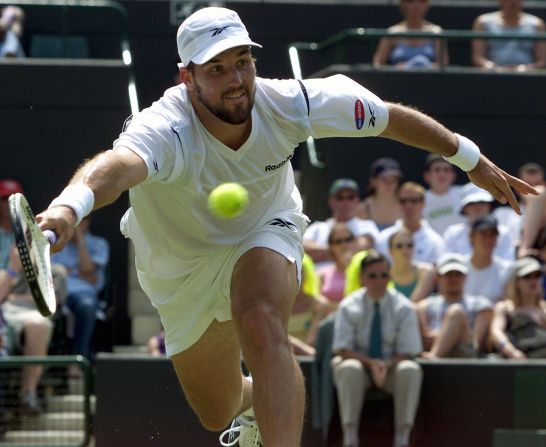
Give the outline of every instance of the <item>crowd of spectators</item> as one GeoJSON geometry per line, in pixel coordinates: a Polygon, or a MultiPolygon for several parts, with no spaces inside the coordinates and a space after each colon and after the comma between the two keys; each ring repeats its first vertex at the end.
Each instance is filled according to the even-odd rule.
{"type": "MultiPolygon", "coordinates": [[[[98,295],[105,285],[105,270],[109,256],[108,241],[89,232],[90,217],[83,220],[72,239],[64,250],[52,256],[52,268],[53,280],[58,307],[57,313],[51,318],[43,317],[36,308],[27,282],[23,274],[23,269],[14,240],[9,212],[9,196],[16,193],[23,193],[23,186],[15,179],[0,179],[0,355],[15,355],[43,357],[49,354],[79,354],[92,361],[93,355],[91,339],[99,306],[98,295]],[[56,331],[62,339],[52,343],[55,325],[60,325],[62,331],[56,331]],[[70,346],[65,352],[55,351],[54,346],[70,346]],[[71,331],[65,331],[65,320],[71,321],[71,331]]],[[[39,390],[40,381],[45,367],[41,364],[30,363],[23,365],[18,393],[20,414],[37,415],[43,411],[39,390]]],[[[81,370],[74,365],[69,368],[68,375],[81,377],[81,370]]]]}
{"type": "Polygon", "coordinates": [[[544,168],[536,163],[526,163],[518,171],[541,192],[536,198],[520,197],[523,216],[495,202],[491,195],[471,184],[455,185],[455,174],[452,167],[442,159],[430,155],[425,162],[422,181],[429,189],[416,182],[403,181],[403,174],[396,160],[380,159],[369,174],[374,186],[368,193],[373,197],[377,194],[377,185],[382,173],[394,187],[388,194],[398,202],[399,216],[387,226],[384,213],[380,222],[355,216],[364,209],[367,197],[362,197],[356,181],[348,178],[338,179],[332,183],[329,201],[333,216],[327,220],[314,222],[305,238],[313,238],[317,228],[323,228],[324,252],[317,252],[313,244],[305,244],[307,255],[318,262],[316,299],[335,304],[320,314],[324,317],[313,337],[317,342],[316,350],[322,370],[326,361],[324,352],[329,352],[345,446],[358,445],[358,425],[366,390],[375,387],[393,395],[395,408],[395,446],[406,446],[413,422],[415,403],[413,395],[401,391],[402,399],[395,392],[405,385],[394,385],[399,381],[418,390],[422,379],[420,369],[411,360],[419,357],[432,361],[439,358],[546,358],[546,303],[545,299],[546,245],[546,194],[544,168]],[[372,347],[374,313],[381,313],[383,348],[375,354],[372,347]],[[366,245],[356,244],[359,228],[366,228],[366,245]],[[340,219],[338,203],[343,203],[344,218],[340,219]],[[347,222],[359,223],[351,228],[347,222]],[[522,236],[527,228],[527,240],[522,236]]]}

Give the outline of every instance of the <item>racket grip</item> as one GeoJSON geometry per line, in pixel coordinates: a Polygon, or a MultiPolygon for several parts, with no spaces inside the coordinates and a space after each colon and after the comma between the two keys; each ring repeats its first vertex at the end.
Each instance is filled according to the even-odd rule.
{"type": "Polygon", "coordinates": [[[50,244],[50,245],[54,245],[57,240],[57,236],[54,231],[50,230],[45,230],[43,233],[44,235],[48,240],[50,244]]]}

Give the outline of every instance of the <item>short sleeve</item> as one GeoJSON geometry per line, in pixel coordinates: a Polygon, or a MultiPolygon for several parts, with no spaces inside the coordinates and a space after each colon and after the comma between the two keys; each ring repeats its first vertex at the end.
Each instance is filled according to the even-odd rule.
{"type": "Polygon", "coordinates": [[[312,136],[316,138],[331,137],[355,137],[378,136],[385,130],[389,118],[387,106],[380,98],[356,82],[343,75],[336,75],[323,79],[311,79],[303,81],[309,106],[309,116],[312,136]]]}
{"type": "Polygon", "coordinates": [[[120,147],[125,147],[133,151],[143,159],[148,169],[148,177],[146,181],[168,181],[181,173],[183,166],[183,156],[178,135],[161,114],[148,109],[134,116],[127,127],[114,142],[114,150],[120,147]]]}
{"type": "Polygon", "coordinates": [[[351,299],[346,297],[346,301],[340,305],[336,311],[334,323],[334,333],[332,349],[336,351],[343,349],[354,351],[356,346],[355,333],[355,328],[350,317],[350,307],[346,305],[351,299]]]}
{"type": "Polygon", "coordinates": [[[403,354],[416,355],[420,353],[423,349],[419,326],[416,313],[413,309],[414,308],[406,307],[401,311],[401,318],[399,322],[399,328],[396,343],[396,354],[403,354]]]}

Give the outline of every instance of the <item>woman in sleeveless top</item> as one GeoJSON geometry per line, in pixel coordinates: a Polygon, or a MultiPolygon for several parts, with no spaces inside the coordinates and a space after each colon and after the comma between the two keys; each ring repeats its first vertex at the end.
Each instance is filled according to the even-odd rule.
{"type": "MultiPolygon", "coordinates": [[[[448,65],[448,59],[447,48],[444,41],[436,39],[386,37],[381,39],[373,59],[374,66],[391,65],[401,68],[422,67],[436,67],[440,65],[444,66],[448,65]]],[[[391,33],[402,33],[416,31],[437,34],[441,33],[442,28],[425,20],[430,4],[430,0],[400,0],[399,5],[403,20],[399,23],[387,29],[391,33]]]]}
{"type": "Polygon", "coordinates": [[[402,175],[399,163],[395,160],[391,158],[386,157],[375,160],[370,167],[369,179],[366,197],[356,210],[357,217],[374,221],[380,231],[394,224],[396,220],[401,219],[401,208],[397,196],[398,189],[402,175]]]}
{"type": "Polygon", "coordinates": [[[428,264],[412,262],[414,244],[411,232],[404,228],[392,234],[389,240],[389,249],[392,260],[391,271],[391,281],[396,289],[414,302],[416,302],[428,296],[434,290],[436,273],[432,265],[428,264]]]}
{"type": "Polygon", "coordinates": [[[525,358],[546,358],[546,303],[544,299],[544,291],[541,286],[542,270],[539,262],[531,257],[525,257],[516,261],[514,272],[514,276],[508,286],[507,299],[498,302],[495,307],[493,320],[491,326],[491,340],[493,345],[499,353],[508,358],[520,359],[525,358]]]}
{"type": "MultiPolygon", "coordinates": [[[[516,40],[477,40],[472,41],[472,62],[474,66],[488,69],[504,71],[516,71],[521,72],[546,67],[546,41],[516,40]]],[[[521,2],[504,1],[500,3],[500,10],[480,15],[473,24],[473,31],[483,31],[496,34],[510,33],[525,34],[531,34],[545,31],[545,22],[538,17],[523,12],[521,2]]]]}

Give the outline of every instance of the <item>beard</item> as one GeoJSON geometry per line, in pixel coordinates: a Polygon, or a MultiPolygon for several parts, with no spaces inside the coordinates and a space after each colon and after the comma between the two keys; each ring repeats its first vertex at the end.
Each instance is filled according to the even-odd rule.
{"type": "MultiPolygon", "coordinates": [[[[254,102],[255,90],[251,93],[246,87],[242,87],[246,97],[248,98],[248,105],[239,105],[233,110],[228,109],[223,103],[223,99],[219,104],[214,104],[203,96],[201,88],[196,83],[196,96],[199,102],[203,105],[214,115],[221,120],[229,124],[237,125],[245,123],[250,117],[254,102]]],[[[236,90],[223,92],[222,97],[226,96],[236,90]]]]}

